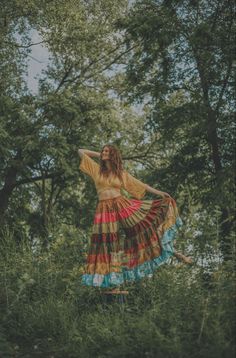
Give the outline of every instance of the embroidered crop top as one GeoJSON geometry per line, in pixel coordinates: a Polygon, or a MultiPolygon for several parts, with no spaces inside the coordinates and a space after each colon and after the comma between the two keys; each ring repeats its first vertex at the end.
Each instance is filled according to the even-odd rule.
{"type": "Polygon", "coordinates": [[[119,189],[124,188],[128,192],[137,199],[141,199],[144,195],[146,191],[146,184],[133,177],[132,175],[125,171],[124,170],[122,174],[123,184],[118,177],[112,176],[108,178],[100,175],[99,171],[100,167],[98,163],[96,162],[90,157],[87,154],[83,153],[79,168],[85,173],[89,175],[94,181],[95,185],[98,195],[103,191],[109,189],[119,189]]]}

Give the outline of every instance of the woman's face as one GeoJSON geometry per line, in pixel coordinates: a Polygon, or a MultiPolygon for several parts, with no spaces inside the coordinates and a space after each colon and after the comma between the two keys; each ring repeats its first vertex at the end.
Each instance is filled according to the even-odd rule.
{"type": "Polygon", "coordinates": [[[109,148],[105,146],[102,151],[101,154],[101,159],[104,160],[109,160],[110,157],[109,152],[110,152],[109,148]]]}

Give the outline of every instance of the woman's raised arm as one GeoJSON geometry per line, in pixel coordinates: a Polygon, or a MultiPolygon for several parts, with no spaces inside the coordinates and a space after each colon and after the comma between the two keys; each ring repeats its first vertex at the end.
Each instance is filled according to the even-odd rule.
{"type": "Polygon", "coordinates": [[[78,151],[79,156],[82,157],[84,152],[86,154],[90,157],[95,157],[99,158],[100,156],[100,152],[90,151],[92,150],[83,149],[79,148],[78,151]]]}

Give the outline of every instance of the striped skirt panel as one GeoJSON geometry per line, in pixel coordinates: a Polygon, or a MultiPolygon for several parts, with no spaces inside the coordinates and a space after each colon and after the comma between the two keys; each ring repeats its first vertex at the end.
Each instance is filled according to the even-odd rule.
{"type": "Polygon", "coordinates": [[[120,196],[117,198],[99,201],[95,213],[92,233],[87,260],[82,278],[82,284],[90,286],[105,287],[119,286],[126,283],[136,281],[146,276],[152,276],[153,272],[171,256],[172,256],[174,251],[173,242],[176,236],[176,231],[182,224],[174,198],[165,198],[154,200],[144,200],[130,199],[120,196]]]}

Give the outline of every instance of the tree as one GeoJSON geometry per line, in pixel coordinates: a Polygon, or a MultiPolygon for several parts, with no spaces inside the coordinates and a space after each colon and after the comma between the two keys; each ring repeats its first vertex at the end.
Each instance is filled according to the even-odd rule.
{"type": "Polygon", "coordinates": [[[234,102],[233,89],[233,73],[234,35],[235,28],[233,3],[227,0],[223,1],[183,1],[145,0],[136,2],[125,20],[120,22],[120,27],[126,31],[126,45],[133,48],[129,55],[129,62],[127,66],[127,81],[123,88],[123,93],[130,96],[130,101],[145,101],[152,111],[148,123],[151,131],[157,132],[161,135],[160,142],[164,148],[169,148],[169,169],[177,182],[193,183],[196,187],[200,186],[203,190],[195,191],[197,197],[203,202],[214,205],[219,205],[222,215],[221,220],[222,246],[225,256],[230,254],[227,241],[232,225],[233,200],[231,194],[233,186],[233,171],[234,165],[233,142],[233,106],[234,102]]]}
{"type": "MultiPolygon", "coordinates": [[[[112,103],[103,89],[100,81],[104,76],[103,72],[111,66],[118,51],[120,40],[113,25],[114,20],[125,11],[125,1],[119,3],[119,12],[110,1],[102,1],[98,3],[79,1],[41,3],[35,0],[23,5],[13,1],[3,3],[1,19],[3,24],[1,34],[1,71],[3,75],[1,83],[1,114],[0,123],[2,139],[0,148],[2,158],[1,167],[0,211],[2,220],[8,208],[10,199],[14,190],[18,187],[32,183],[41,182],[45,189],[45,180],[50,179],[55,193],[55,186],[65,185],[65,178],[75,176],[77,166],[75,162],[70,163],[71,155],[75,156],[77,146],[85,143],[91,145],[94,132],[103,133],[104,128],[99,123],[99,119],[108,116],[112,103]],[[26,60],[32,46],[30,35],[31,29],[36,29],[41,35],[44,43],[52,54],[52,59],[45,76],[41,81],[39,96],[30,95],[23,77],[26,69],[26,60]],[[107,41],[108,33],[111,39],[107,41]]],[[[42,188],[42,201],[46,191],[42,188]]],[[[46,210],[43,204],[46,222],[46,210]]]]}

